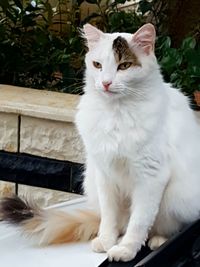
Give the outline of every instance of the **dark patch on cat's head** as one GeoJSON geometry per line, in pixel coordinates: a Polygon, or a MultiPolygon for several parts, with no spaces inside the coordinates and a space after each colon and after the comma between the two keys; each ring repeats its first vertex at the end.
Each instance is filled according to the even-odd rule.
{"type": "Polygon", "coordinates": [[[116,38],[113,42],[113,49],[115,54],[115,58],[116,56],[119,62],[122,58],[122,57],[126,51],[128,49],[129,49],[127,41],[122,37],[120,36],[116,38]]]}
{"type": "Polygon", "coordinates": [[[133,65],[141,66],[140,62],[139,62],[137,57],[134,53],[130,48],[126,39],[120,36],[119,36],[113,41],[113,45],[112,47],[114,51],[114,54],[116,62],[119,63],[125,61],[130,61],[134,64],[133,65]]]}

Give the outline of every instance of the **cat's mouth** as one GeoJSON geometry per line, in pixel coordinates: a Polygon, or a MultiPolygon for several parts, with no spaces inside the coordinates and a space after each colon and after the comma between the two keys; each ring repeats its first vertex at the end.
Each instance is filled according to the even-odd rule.
{"type": "Polygon", "coordinates": [[[109,95],[110,93],[110,95],[114,94],[118,94],[118,92],[110,90],[103,90],[104,93],[109,95]]]}

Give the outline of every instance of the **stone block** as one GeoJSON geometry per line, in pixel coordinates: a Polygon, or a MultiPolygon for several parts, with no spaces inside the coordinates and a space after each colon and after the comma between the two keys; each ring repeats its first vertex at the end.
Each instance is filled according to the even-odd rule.
{"type": "Polygon", "coordinates": [[[73,122],[64,122],[45,119],[35,118],[26,116],[22,116],[21,119],[20,144],[20,152],[44,157],[57,159],[61,160],[65,160],[82,163],[84,162],[84,157],[83,146],[77,131],[73,122]]]}
{"type": "Polygon", "coordinates": [[[18,146],[18,115],[0,112],[0,150],[2,150],[10,152],[17,152],[18,146]]]}

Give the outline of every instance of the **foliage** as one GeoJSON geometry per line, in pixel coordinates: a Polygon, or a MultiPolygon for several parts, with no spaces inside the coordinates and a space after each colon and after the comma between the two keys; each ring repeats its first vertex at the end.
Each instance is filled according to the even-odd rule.
{"type": "MultiPolygon", "coordinates": [[[[53,8],[50,4],[48,0],[0,0],[0,82],[5,83],[36,88],[45,88],[51,90],[56,90],[73,93],[81,93],[84,64],[83,61],[85,52],[85,48],[79,34],[79,27],[88,22],[96,25],[101,29],[108,32],[120,31],[133,33],[143,24],[148,20],[153,22],[156,26],[159,37],[157,41],[156,52],[165,80],[180,88],[189,95],[193,94],[193,91],[200,90],[200,48],[193,37],[187,37],[179,48],[172,47],[170,36],[164,36],[163,24],[166,20],[165,5],[166,1],[154,0],[150,1],[144,0],[140,0],[139,5],[138,12],[123,11],[119,9],[118,4],[123,4],[125,0],[106,1],[96,0],[85,0],[96,7],[96,11],[88,16],[82,21],[80,21],[79,8],[83,0],[77,0],[77,3],[73,5],[72,10],[67,11],[69,26],[67,32],[56,33],[52,29],[54,18],[60,11],[58,8],[53,8]]],[[[59,0],[57,4],[66,4],[66,0],[59,0]]]]}
{"type": "Polygon", "coordinates": [[[181,89],[184,93],[192,98],[194,91],[199,90],[200,92],[200,47],[197,42],[198,37],[195,31],[191,32],[189,37],[182,40],[182,44],[177,46],[173,39],[169,36],[168,27],[166,26],[169,21],[169,1],[163,0],[142,0],[139,2],[139,6],[138,10],[143,16],[147,16],[150,21],[156,26],[158,36],[156,46],[156,53],[165,81],[172,83],[176,87],[181,89]],[[194,35],[196,38],[195,40],[194,35]]]}
{"type": "Polygon", "coordinates": [[[50,30],[54,13],[52,8],[48,1],[31,1],[12,0],[1,0],[0,5],[0,70],[1,68],[0,77],[1,83],[6,83],[30,87],[37,88],[44,88],[61,90],[67,92],[74,90],[70,85],[78,83],[83,69],[78,63],[77,54],[80,58],[83,53],[83,47],[77,44],[79,40],[77,33],[72,29],[70,38],[59,36],[50,30]]]}
{"type": "Polygon", "coordinates": [[[178,48],[173,48],[171,45],[171,40],[169,36],[163,36],[157,39],[157,43],[156,52],[159,63],[160,63],[163,74],[166,81],[172,83],[175,87],[180,88],[188,95],[192,95],[194,91],[199,90],[200,92],[200,47],[197,43],[194,37],[188,37],[183,40],[182,45],[178,48]]]}
{"type": "MultiPolygon", "coordinates": [[[[82,23],[83,24],[88,22],[92,22],[94,21],[97,26],[104,31],[109,32],[117,32],[115,31],[124,32],[128,32],[132,33],[136,31],[145,21],[142,15],[136,14],[136,12],[132,11],[124,11],[119,9],[118,4],[123,4],[127,1],[125,0],[106,1],[101,7],[101,0],[86,0],[86,2],[91,3],[95,5],[97,9],[97,12],[95,12],[89,15],[82,23]]],[[[84,0],[79,0],[77,1],[81,4],[84,0]]]]}
{"type": "Polygon", "coordinates": [[[168,19],[167,8],[167,1],[159,0],[151,0],[153,1],[145,0],[141,0],[139,1],[138,12],[139,12],[143,15],[141,16],[148,16],[148,17],[152,23],[156,26],[157,32],[159,35],[162,34],[166,34],[166,30],[163,26],[167,20],[168,19]]]}

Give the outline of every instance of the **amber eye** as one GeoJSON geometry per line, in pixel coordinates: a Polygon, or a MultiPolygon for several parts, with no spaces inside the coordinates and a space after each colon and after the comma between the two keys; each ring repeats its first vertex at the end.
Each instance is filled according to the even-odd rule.
{"type": "Polygon", "coordinates": [[[101,69],[102,67],[102,66],[99,62],[93,61],[93,64],[95,68],[101,69]]]}
{"type": "Polygon", "coordinates": [[[125,63],[121,63],[118,67],[118,70],[125,70],[129,68],[132,64],[131,62],[123,62],[125,63]]]}

